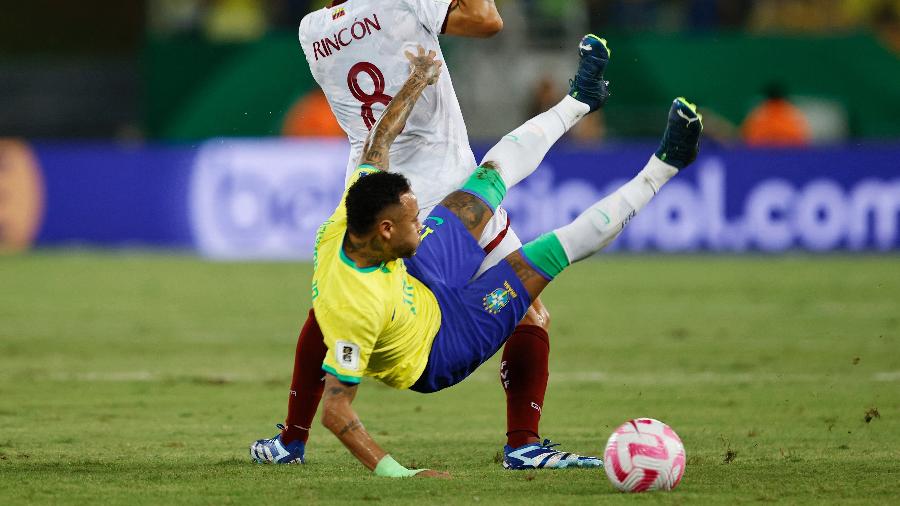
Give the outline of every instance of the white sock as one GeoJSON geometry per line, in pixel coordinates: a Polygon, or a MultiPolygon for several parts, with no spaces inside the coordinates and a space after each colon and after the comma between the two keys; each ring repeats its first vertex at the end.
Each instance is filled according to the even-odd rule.
{"type": "Polygon", "coordinates": [[[508,189],[523,180],[536,169],[552,145],[566,132],[590,111],[589,106],[567,95],[563,100],[549,110],[531,119],[507,135],[486,154],[482,163],[493,162],[501,176],[508,189]]]}
{"type": "Polygon", "coordinates": [[[570,263],[583,259],[605,248],[618,236],[630,220],[647,205],[665,183],[679,172],[676,168],[661,161],[653,155],[646,166],[637,176],[614,192],[592,206],[568,225],[554,231],[565,251],[570,263]]]}

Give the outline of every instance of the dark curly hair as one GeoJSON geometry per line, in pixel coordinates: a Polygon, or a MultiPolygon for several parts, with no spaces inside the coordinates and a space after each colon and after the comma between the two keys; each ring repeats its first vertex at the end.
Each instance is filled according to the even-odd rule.
{"type": "Polygon", "coordinates": [[[347,214],[347,227],[350,233],[357,235],[364,235],[371,231],[379,214],[388,207],[399,204],[401,195],[411,190],[409,182],[403,175],[387,172],[377,172],[362,177],[349,188],[345,202],[347,214]]]}

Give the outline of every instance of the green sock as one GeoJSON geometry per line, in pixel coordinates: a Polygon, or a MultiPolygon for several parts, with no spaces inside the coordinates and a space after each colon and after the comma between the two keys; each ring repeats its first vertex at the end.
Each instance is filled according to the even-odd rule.
{"type": "Polygon", "coordinates": [[[462,190],[470,192],[481,198],[494,210],[499,206],[506,194],[507,190],[506,186],[499,172],[491,168],[483,167],[478,167],[474,173],[463,186],[462,190]]]}
{"type": "Polygon", "coordinates": [[[550,232],[545,234],[534,240],[524,245],[522,249],[523,255],[547,278],[551,280],[569,266],[570,262],[564,248],[554,232],[550,232]]]}

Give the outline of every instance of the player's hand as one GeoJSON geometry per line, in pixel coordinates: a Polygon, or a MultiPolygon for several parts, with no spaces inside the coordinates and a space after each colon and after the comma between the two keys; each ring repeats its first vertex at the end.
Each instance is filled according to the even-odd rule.
{"type": "Polygon", "coordinates": [[[428,85],[432,85],[436,83],[440,75],[441,68],[444,63],[440,60],[436,60],[437,53],[433,50],[426,52],[425,48],[420,45],[418,48],[418,54],[415,55],[408,51],[404,52],[411,65],[413,74],[418,74],[426,80],[428,85]]]}
{"type": "Polygon", "coordinates": [[[431,470],[427,469],[416,474],[414,478],[429,478],[450,479],[452,478],[449,472],[431,470]]]}

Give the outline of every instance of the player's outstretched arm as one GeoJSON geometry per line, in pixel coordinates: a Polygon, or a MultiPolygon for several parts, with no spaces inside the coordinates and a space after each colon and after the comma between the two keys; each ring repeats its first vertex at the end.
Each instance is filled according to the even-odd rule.
{"type": "Polygon", "coordinates": [[[450,4],[445,34],[472,37],[490,37],[500,32],[503,27],[503,21],[498,11],[494,0],[455,0],[450,4]]]}
{"type": "Polygon", "coordinates": [[[437,54],[434,50],[426,52],[423,47],[419,45],[417,56],[407,51],[405,53],[411,64],[411,74],[401,89],[394,97],[374,126],[367,139],[364,147],[360,164],[368,164],[385,171],[389,169],[389,150],[396,137],[401,133],[416,102],[427,86],[436,83],[439,77],[442,61],[435,59],[437,54]]]}
{"type": "Polygon", "coordinates": [[[381,476],[390,477],[449,477],[449,474],[431,470],[408,470],[398,463],[379,446],[368,433],[351,405],[358,390],[358,385],[349,386],[343,383],[334,375],[326,374],[323,402],[322,422],[348,449],[364,466],[381,476]]]}

